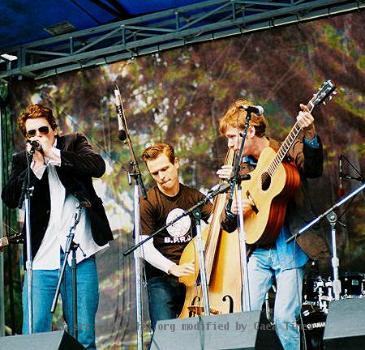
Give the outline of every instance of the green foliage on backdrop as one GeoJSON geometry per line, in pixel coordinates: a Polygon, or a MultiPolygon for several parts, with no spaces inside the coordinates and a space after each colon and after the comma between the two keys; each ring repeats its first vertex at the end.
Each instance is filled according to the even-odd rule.
{"type": "MultiPolygon", "coordinates": [[[[293,124],[301,102],[306,103],[324,80],[331,79],[338,85],[339,93],[335,100],[315,111],[317,129],[325,146],[325,171],[322,178],[312,181],[317,200],[315,209],[320,213],[337,200],[338,174],[338,155],[343,154],[361,171],[365,165],[365,146],[364,142],[365,122],[365,60],[364,11],[328,19],[264,31],[162,53],[91,70],[81,71],[38,82],[26,81],[13,82],[11,86],[12,95],[13,119],[29,102],[41,102],[53,108],[63,132],[80,131],[85,133],[95,148],[101,152],[107,163],[107,171],[103,178],[95,182],[98,192],[103,199],[116,239],[109,250],[99,257],[99,272],[101,279],[101,298],[98,316],[98,341],[100,348],[133,347],[135,327],[132,258],[122,258],[121,251],[131,244],[132,218],[132,188],[128,185],[126,173],[129,157],[127,148],[117,140],[118,128],[113,97],[114,83],[118,84],[124,101],[127,120],[136,154],[140,155],[143,148],[151,142],[166,140],[174,145],[181,160],[181,178],[183,182],[204,190],[217,183],[215,172],[222,163],[226,151],[225,142],[217,132],[218,120],[233,100],[243,96],[265,107],[272,135],[282,141],[293,124]]],[[[365,239],[363,193],[339,211],[341,219],[347,226],[339,231],[341,270],[363,271],[365,239]]],[[[355,180],[344,183],[347,192],[359,185],[355,180]]],[[[19,133],[16,137],[16,148],[23,148],[19,133]]],[[[152,183],[142,163],[141,163],[147,184],[152,183]]],[[[345,164],[345,170],[354,175],[352,167],[345,164]]],[[[324,221],[323,229],[329,231],[329,225],[324,221]]]]}
{"type": "MultiPolygon", "coordinates": [[[[9,246],[4,252],[4,281],[5,279],[4,294],[5,324],[9,327],[4,331],[7,333],[15,330],[19,330],[21,326],[21,318],[18,316],[21,312],[21,298],[20,287],[21,283],[20,276],[20,256],[17,247],[9,246]]],[[[9,98],[8,83],[0,81],[0,97],[1,137],[2,143],[1,148],[2,170],[2,179],[4,183],[8,180],[10,168],[11,158],[13,147],[14,123],[10,113],[9,98]]],[[[13,235],[18,233],[18,228],[16,212],[11,210],[2,203],[2,207],[3,219],[1,231],[1,236],[13,235]]]]}

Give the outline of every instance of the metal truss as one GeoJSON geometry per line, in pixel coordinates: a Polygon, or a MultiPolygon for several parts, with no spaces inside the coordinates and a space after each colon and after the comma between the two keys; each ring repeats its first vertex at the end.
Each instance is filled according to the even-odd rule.
{"type": "Polygon", "coordinates": [[[246,33],[334,15],[365,8],[365,0],[359,1],[320,0],[313,1],[297,0],[281,0],[277,1],[263,0],[259,1],[227,0],[211,0],[179,8],[159,12],[71,33],[14,47],[1,49],[0,54],[9,54],[15,56],[19,59],[11,61],[3,58],[0,64],[0,78],[6,78],[24,76],[39,79],[62,73],[85,68],[98,66],[196,43],[203,42],[246,33]]]}

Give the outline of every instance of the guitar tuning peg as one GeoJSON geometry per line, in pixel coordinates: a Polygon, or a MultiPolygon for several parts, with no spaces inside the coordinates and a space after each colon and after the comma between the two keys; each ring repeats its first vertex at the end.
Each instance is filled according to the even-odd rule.
{"type": "Polygon", "coordinates": [[[335,91],[334,90],[333,95],[336,95],[337,93],[337,91],[335,91]]]}
{"type": "Polygon", "coordinates": [[[324,101],[323,104],[326,105],[326,101],[324,101]]]}
{"type": "Polygon", "coordinates": [[[330,102],[333,98],[333,96],[330,96],[329,98],[330,102]]]}

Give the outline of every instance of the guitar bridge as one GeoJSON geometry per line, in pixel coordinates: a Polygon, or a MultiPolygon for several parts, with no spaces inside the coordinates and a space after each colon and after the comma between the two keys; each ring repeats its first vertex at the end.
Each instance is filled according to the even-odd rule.
{"type": "Polygon", "coordinates": [[[246,194],[247,199],[249,199],[251,203],[251,209],[256,213],[254,214],[258,214],[259,211],[252,197],[251,196],[249,191],[247,191],[246,194]]]}
{"type": "MultiPolygon", "coordinates": [[[[188,306],[189,313],[190,317],[200,316],[204,314],[204,307],[202,306],[190,305],[192,306],[188,306]]],[[[210,309],[210,314],[213,315],[218,315],[219,313],[219,311],[215,309],[211,308],[210,309]]]]}

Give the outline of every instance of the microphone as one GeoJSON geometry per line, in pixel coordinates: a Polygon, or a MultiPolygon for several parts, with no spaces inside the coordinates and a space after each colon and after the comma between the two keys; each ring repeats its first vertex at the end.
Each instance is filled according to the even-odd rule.
{"type": "Polygon", "coordinates": [[[209,190],[206,196],[207,199],[212,199],[217,195],[226,192],[230,187],[230,183],[226,182],[223,182],[223,183],[215,185],[214,187],[209,190]]]}
{"type": "Polygon", "coordinates": [[[343,182],[343,178],[342,163],[342,155],[340,155],[339,158],[339,187],[337,193],[339,197],[342,197],[344,194],[343,182]]]}
{"type": "Polygon", "coordinates": [[[114,90],[115,97],[115,101],[116,109],[118,116],[118,126],[119,132],[118,137],[121,141],[125,141],[127,137],[127,135],[125,129],[123,125],[123,118],[124,114],[122,102],[120,92],[118,87],[116,86],[114,90]]]}
{"type": "Polygon", "coordinates": [[[36,151],[42,151],[42,147],[41,145],[38,141],[34,140],[33,141],[29,140],[26,142],[29,143],[31,146],[30,150],[28,151],[31,155],[32,154],[36,151]]]}
{"type": "Polygon", "coordinates": [[[264,113],[264,108],[261,106],[255,106],[243,105],[242,108],[247,111],[245,112],[252,113],[253,113],[257,115],[258,116],[262,116],[264,113]]]}

